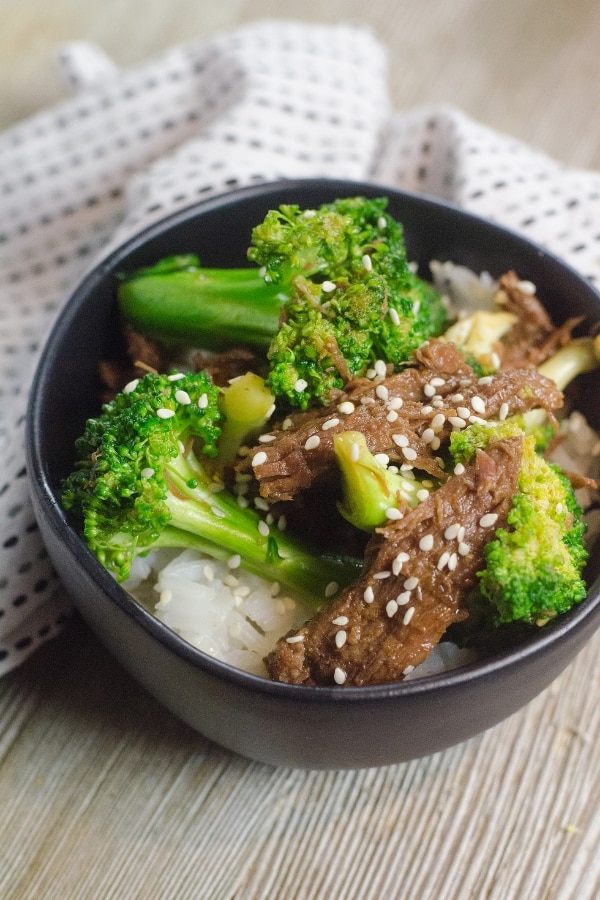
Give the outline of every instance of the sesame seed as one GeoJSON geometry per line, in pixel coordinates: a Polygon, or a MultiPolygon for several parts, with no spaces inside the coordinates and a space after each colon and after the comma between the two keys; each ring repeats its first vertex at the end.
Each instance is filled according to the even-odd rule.
{"type": "Polygon", "coordinates": [[[379,359],[374,363],[374,367],[376,374],[380,377],[385,377],[387,369],[386,364],[383,360],[379,359]]]}
{"type": "Polygon", "coordinates": [[[373,267],[371,258],[368,254],[364,254],[362,258],[362,263],[363,267],[367,272],[371,272],[373,267]]]}
{"type": "Polygon", "coordinates": [[[384,230],[387,226],[387,222],[386,217],[382,216],[380,217],[379,217],[377,222],[377,226],[379,230],[384,230]]]}
{"type": "Polygon", "coordinates": [[[254,456],[252,460],[252,466],[258,466],[263,465],[267,460],[267,453],[264,451],[258,451],[254,456]]]}
{"type": "Polygon", "coordinates": [[[465,466],[461,463],[459,461],[454,468],[454,474],[456,475],[460,475],[464,474],[465,470],[465,466]]]}
{"type": "Polygon", "coordinates": [[[144,479],[148,479],[152,477],[155,473],[155,470],[151,467],[146,467],[141,470],[141,475],[144,479]]]}
{"type": "Polygon", "coordinates": [[[412,448],[407,446],[402,448],[402,452],[404,457],[409,461],[414,461],[417,457],[417,452],[412,448]]]}
{"type": "Polygon", "coordinates": [[[338,590],[338,582],[333,581],[328,583],[325,589],[324,593],[326,597],[332,597],[338,590]]]}
{"type": "Polygon", "coordinates": [[[268,537],[270,530],[268,524],[264,521],[261,520],[258,524],[258,530],[260,534],[264,537],[268,537]]]}
{"type": "Polygon", "coordinates": [[[431,378],[429,383],[436,387],[438,387],[442,386],[446,384],[446,380],[443,378],[439,376],[433,376],[435,377],[431,378]]]}
{"type": "Polygon", "coordinates": [[[363,596],[364,601],[369,604],[374,601],[374,592],[372,587],[368,586],[365,590],[363,596]]]}
{"type": "Polygon", "coordinates": [[[432,418],[430,425],[433,430],[436,431],[442,428],[445,422],[446,418],[444,414],[438,413],[432,418]]]}
{"type": "Polygon", "coordinates": [[[392,572],[395,576],[399,575],[402,569],[403,563],[404,560],[398,556],[392,561],[392,572]]]}
{"type": "Polygon", "coordinates": [[[126,384],[123,389],[123,393],[127,394],[135,390],[139,383],[139,379],[134,379],[126,384]]]}
{"type": "Polygon", "coordinates": [[[430,443],[435,437],[435,434],[432,428],[428,428],[424,430],[421,436],[423,441],[426,443],[430,443]]]}
{"type": "Polygon", "coordinates": [[[403,624],[408,625],[412,619],[414,615],[415,611],[415,607],[411,605],[406,611],[403,618],[403,624]]]}
{"type": "Polygon", "coordinates": [[[388,406],[390,410],[396,410],[400,409],[403,405],[403,398],[399,397],[392,397],[389,401],[388,406]]]}
{"type": "Polygon", "coordinates": [[[496,522],[498,518],[498,515],[494,513],[488,513],[481,517],[479,521],[479,526],[483,528],[487,528],[493,526],[496,522]]]}
{"type": "Polygon", "coordinates": [[[284,431],[289,429],[293,425],[293,421],[290,417],[286,417],[283,421],[281,427],[284,431]]]}
{"type": "Polygon", "coordinates": [[[266,433],[259,436],[258,441],[261,443],[269,443],[275,440],[276,440],[276,436],[274,434],[270,434],[266,433]]]}
{"type": "Polygon", "coordinates": [[[308,382],[302,378],[298,378],[294,385],[294,390],[300,393],[304,391],[308,386],[308,382]]]}
{"type": "Polygon", "coordinates": [[[412,307],[412,311],[414,316],[418,316],[420,309],[420,299],[419,301],[418,299],[413,302],[412,307]]]}
{"type": "Polygon", "coordinates": [[[466,407],[462,406],[458,406],[456,411],[459,417],[463,418],[464,419],[468,419],[468,418],[471,413],[471,411],[466,407]]]}
{"type": "Polygon", "coordinates": [[[409,441],[408,437],[404,434],[392,434],[392,440],[396,446],[403,448],[408,446],[409,441]]]}
{"type": "Polygon", "coordinates": [[[198,408],[202,409],[206,409],[208,405],[208,397],[207,393],[203,393],[199,398],[197,402],[197,404],[198,408]]]}
{"type": "Polygon", "coordinates": [[[480,377],[477,382],[478,384],[483,385],[489,385],[493,380],[493,376],[491,375],[486,375],[481,377],[480,377]]]}
{"type": "Polygon", "coordinates": [[[464,540],[465,532],[465,526],[460,524],[457,536],[458,541],[461,542],[464,540]]]}
{"type": "Polygon", "coordinates": [[[332,624],[340,626],[344,626],[348,624],[349,624],[349,620],[347,616],[341,615],[332,620],[332,624]]]}
{"type": "Polygon", "coordinates": [[[431,534],[427,534],[422,537],[419,542],[419,548],[423,551],[428,551],[433,548],[434,540],[434,536],[431,534]]]}
{"type": "Polygon", "coordinates": [[[237,497],[237,505],[241,508],[246,508],[249,506],[249,502],[247,498],[241,495],[237,497]]]}
{"type": "Polygon", "coordinates": [[[334,417],[324,422],[322,426],[322,430],[326,431],[337,426],[340,422],[339,418],[334,417]]]}
{"type": "Polygon", "coordinates": [[[386,510],[386,515],[387,519],[395,521],[401,520],[403,517],[403,513],[398,509],[394,507],[391,507],[386,510]]]}
{"type": "Polygon", "coordinates": [[[498,414],[498,418],[502,421],[507,418],[509,411],[509,407],[507,402],[503,402],[500,407],[498,414]]]}
{"type": "Polygon", "coordinates": [[[380,384],[375,388],[375,393],[378,398],[384,401],[387,401],[389,397],[389,392],[387,386],[384,384],[380,384]]]}
{"type": "Polygon", "coordinates": [[[450,553],[448,551],[444,551],[440,557],[437,564],[437,569],[441,571],[447,564],[450,557],[450,553]]]}
{"type": "Polygon", "coordinates": [[[344,401],[339,404],[337,408],[340,413],[345,414],[350,414],[354,412],[355,408],[354,404],[350,401],[344,401]]]}
{"type": "Polygon", "coordinates": [[[304,640],[304,634],[296,634],[298,635],[293,635],[286,638],[286,642],[290,644],[292,644],[300,642],[304,640]]]}
{"type": "Polygon", "coordinates": [[[458,546],[458,551],[459,555],[464,556],[469,554],[471,548],[469,544],[464,542],[460,542],[458,546]]]}
{"type": "Polygon", "coordinates": [[[431,398],[435,396],[436,392],[435,387],[430,384],[425,384],[423,391],[426,397],[431,398]]]}
{"type": "Polygon", "coordinates": [[[398,605],[396,601],[392,599],[386,605],[386,612],[388,617],[391,618],[397,613],[398,609],[398,605]]]}
{"type": "Polygon", "coordinates": [[[320,437],[317,435],[312,435],[305,441],[304,449],[308,451],[315,449],[319,446],[320,442],[320,437]]]}
{"type": "Polygon", "coordinates": [[[456,538],[458,534],[460,527],[459,523],[454,523],[447,527],[444,533],[444,538],[447,540],[452,540],[456,538]]]}
{"type": "Polygon", "coordinates": [[[402,674],[406,676],[413,672],[415,667],[414,666],[409,664],[403,670],[402,674]]]}
{"type": "Polygon", "coordinates": [[[334,680],[336,684],[341,685],[345,683],[347,677],[345,671],[339,667],[336,667],[334,671],[334,680]]]}
{"type": "Polygon", "coordinates": [[[409,576],[404,583],[404,589],[409,591],[414,589],[419,584],[419,579],[415,576],[409,576]]]}
{"type": "Polygon", "coordinates": [[[254,504],[256,508],[265,512],[269,510],[269,503],[265,498],[261,497],[256,497],[254,500],[254,504]]]}
{"type": "Polygon", "coordinates": [[[373,577],[378,580],[383,580],[389,578],[392,572],[384,570],[374,574],[373,577]]]}
{"type": "Polygon", "coordinates": [[[453,572],[456,568],[458,563],[458,558],[457,553],[453,552],[450,556],[448,563],[448,569],[453,572]]]}
{"type": "Polygon", "coordinates": [[[448,420],[453,427],[457,429],[461,429],[465,427],[467,423],[462,417],[456,416],[448,416],[448,420]]]}
{"type": "Polygon", "coordinates": [[[399,606],[403,606],[408,604],[410,600],[411,596],[411,592],[407,590],[402,592],[396,597],[396,601],[399,606]]]}
{"type": "Polygon", "coordinates": [[[241,564],[241,556],[238,554],[233,554],[227,561],[227,565],[229,569],[234,569],[238,568],[241,564]]]}
{"type": "Polygon", "coordinates": [[[471,402],[472,409],[477,413],[484,414],[486,411],[486,406],[484,400],[480,396],[476,395],[472,397],[471,402]]]}
{"type": "Polygon", "coordinates": [[[494,351],[490,354],[490,358],[491,364],[495,370],[499,369],[501,365],[501,360],[499,354],[494,351]]]}
{"type": "Polygon", "coordinates": [[[174,410],[166,408],[159,408],[156,412],[158,417],[165,420],[173,417],[175,414],[174,410]]]}
{"type": "Polygon", "coordinates": [[[384,453],[378,453],[373,456],[374,460],[380,465],[386,467],[389,462],[389,456],[384,453]]]}
{"type": "Polygon", "coordinates": [[[438,409],[442,409],[445,405],[444,400],[440,397],[436,395],[432,401],[432,406],[438,409]]]}
{"type": "Polygon", "coordinates": [[[388,412],[386,416],[386,420],[390,423],[394,422],[398,419],[399,415],[396,411],[392,409],[388,412]]]}
{"type": "Polygon", "coordinates": [[[429,491],[424,488],[417,490],[416,497],[419,502],[422,502],[428,499],[429,495],[429,491]]]}
{"type": "Polygon", "coordinates": [[[461,393],[456,393],[450,397],[450,400],[455,403],[458,403],[464,400],[464,395],[461,393]]]}
{"type": "Polygon", "coordinates": [[[346,642],[347,638],[347,633],[343,630],[339,630],[335,636],[335,643],[337,648],[340,649],[343,647],[346,642]]]}
{"type": "Polygon", "coordinates": [[[187,391],[180,389],[175,392],[175,398],[177,402],[183,405],[188,405],[191,403],[191,399],[187,391]]]}
{"type": "Polygon", "coordinates": [[[322,283],[321,287],[322,291],[326,293],[330,293],[336,290],[337,285],[331,281],[327,280],[322,283]]]}
{"type": "Polygon", "coordinates": [[[395,326],[400,326],[400,318],[398,313],[396,309],[390,306],[389,310],[389,314],[390,318],[395,326]]]}
{"type": "Polygon", "coordinates": [[[441,442],[439,437],[437,436],[436,435],[430,443],[431,449],[434,451],[440,448],[441,442]]]}
{"type": "Polygon", "coordinates": [[[535,294],[536,290],[536,287],[534,283],[528,280],[522,280],[517,283],[516,287],[523,293],[531,295],[535,294]]]}
{"type": "Polygon", "coordinates": [[[351,460],[356,463],[360,457],[360,448],[359,443],[353,442],[351,448],[351,460]]]}
{"type": "Polygon", "coordinates": [[[280,515],[277,521],[277,527],[280,532],[285,531],[287,527],[287,521],[286,516],[282,514],[283,515],[280,515]]]}

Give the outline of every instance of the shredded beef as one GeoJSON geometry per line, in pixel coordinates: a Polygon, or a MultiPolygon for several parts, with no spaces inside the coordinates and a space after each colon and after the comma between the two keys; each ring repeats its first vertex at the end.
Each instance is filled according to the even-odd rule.
{"type": "Polygon", "coordinates": [[[270,501],[290,500],[336,466],[333,438],[335,434],[347,431],[361,431],[372,454],[385,453],[392,462],[411,463],[415,468],[441,480],[445,478],[436,451],[453,429],[466,425],[473,418],[488,419],[520,414],[538,406],[551,414],[563,404],[563,396],[554,383],[532,368],[501,370],[490,378],[478,379],[454,345],[432,339],[417,354],[417,365],[384,378],[360,380],[349,385],[328,407],[292,415],[272,430],[272,440],[252,449],[238,467],[242,471],[252,470],[264,498],[270,501]]]}
{"type": "Polygon", "coordinates": [[[513,270],[500,277],[496,300],[502,307],[516,316],[517,320],[502,339],[498,346],[503,368],[528,366],[538,366],[572,338],[572,332],[581,319],[576,317],[569,319],[560,327],[555,327],[548,313],[535,294],[522,288],[523,283],[513,270]]]}
{"type": "Polygon", "coordinates": [[[450,625],[468,616],[462,602],[483,563],[483,549],[496,527],[504,527],[517,487],[523,444],[521,436],[491,444],[462,475],[455,475],[400,521],[390,523],[371,538],[367,546],[364,574],[300,629],[283,636],[265,660],[270,677],[277,681],[310,685],[342,684],[357,686],[401,680],[415,666],[424,661],[450,625]]]}

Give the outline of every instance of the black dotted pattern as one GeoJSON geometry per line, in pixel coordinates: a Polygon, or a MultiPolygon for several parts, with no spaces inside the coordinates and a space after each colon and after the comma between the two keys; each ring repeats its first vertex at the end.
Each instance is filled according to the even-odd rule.
{"type": "Polygon", "coordinates": [[[425,193],[448,200],[521,233],[563,258],[595,284],[600,281],[600,173],[569,169],[529,146],[474,122],[458,110],[445,106],[429,109],[420,109],[393,116],[386,131],[374,175],[377,180],[410,190],[425,193]]]}
{"type": "Polygon", "coordinates": [[[259,22],[204,44],[190,42],[143,66],[122,72],[96,47],[79,43],[66,46],[58,58],[73,97],[0,135],[0,526],[0,674],[12,668],[61,628],[70,608],[42,544],[31,509],[23,453],[24,415],[30,379],[48,331],[78,279],[104,254],[133,233],[174,210],[236,186],[283,177],[322,176],[365,178],[373,165],[383,124],[388,116],[384,52],[368,32],[351,26],[305,26],[295,23],[259,22]]]}

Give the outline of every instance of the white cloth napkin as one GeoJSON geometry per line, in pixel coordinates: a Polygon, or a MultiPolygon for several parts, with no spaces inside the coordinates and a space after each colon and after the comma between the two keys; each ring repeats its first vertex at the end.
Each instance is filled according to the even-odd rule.
{"type": "Polygon", "coordinates": [[[58,59],[74,95],[0,135],[0,406],[0,674],[12,669],[61,628],[70,609],[35,526],[24,463],[24,418],[30,381],[48,330],[82,274],[102,255],[151,222],[200,199],[243,185],[289,177],[328,176],[375,182],[438,196],[516,229],[560,255],[591,280],[600,279],[600,173],[568,169],[534,149],[470,120],[461,111],[445,106],[394,112],[388,98],[385,48],[366,29],[348,25],[326,26],[263,20],[205,42],[187,43],[144,65],[121,72],[97,47],[77,42],[63,48],[58,59]]]}

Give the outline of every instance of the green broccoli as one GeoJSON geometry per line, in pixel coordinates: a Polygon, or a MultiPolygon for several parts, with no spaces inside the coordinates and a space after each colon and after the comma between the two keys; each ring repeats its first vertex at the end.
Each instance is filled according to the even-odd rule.
{"type": "Polygon", "coordinates": [[[402,226],[386,212],[386,198],[368,199],[357,197],[333,201],[314,210],[303,210],[293,204],[268,212],[263,222],[253,229],[247,257],[260,268],[204,270],[194,256],[172,257],[123,279],[118,290],[120,308],[126,320],[148,337],[218,350],[240,343],[268,353],[270,369],[267,381],[273,393],[291,406],[306,408],[314,403],[326,403],[330,390],[365,372],[379,358],[397,368],[409,359],[413,351],[429,337],[443,331],[448,322],[445,306],[435,290],[411,271],[407,261],[402,226]]]}
{"type": "Polygon", "coordinates": [[[369,451],[364,435],[360,432],[348,431],[334,435],[334,448],[342,479],[342,498],[338,503],[338,510],[345,519],[357,528],[366,531],[373,531],[387,520],[402,517],[402,507],[414,508],[436,488],[436,482],[430,478],[420,481],[393,466],[388,466],[387,460],[380,460],[369,451]]]}
{"type": "Polygon", "coordinates": [[[83,433],[76,442],[77,463],[62,485],[62,504],[101,563],[120,580],[127,579],[134,556],[159,546],[191,547],[289,587],[318,604],[359,575],[361,561],[318,553],[294,540],[288,533],[274,529],[255,509],[243,508],[202,460],[217,463],[223,415],[220,404],[220,392],[206,373],[161,375],[150,373],[133,383],[103,407],[98,417],[88,420],[83,433]]]}
{"type": "Polygon", "coordinates": [[[455,462],[467,463],[473,459],[477,449],[486,447],[491,441],[519,434],[523,434],[523,452],[518,487],[508,519],[508,527],[497,530],[485,549],[485,566],[478,574],[478,587],[470,602],[476,605],[482,601],[487,605],[496,624],[519,622],[542,624],[569,609],[586,596],[586,586],[581,574],[588,555],[584,542],[586,526],[572,486],[560,468],[548,462],[536,452],[534,436],[524,434],[517,422],[475,424],[451,435],[450,449],[455,462]]]}

